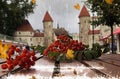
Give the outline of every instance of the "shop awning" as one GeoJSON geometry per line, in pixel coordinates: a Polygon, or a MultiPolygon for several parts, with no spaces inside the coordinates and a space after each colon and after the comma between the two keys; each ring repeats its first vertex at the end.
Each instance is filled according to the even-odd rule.
{"type": "MultiPolygon", "coordinates": [[[[113,31],[113,34],[119,34],[120,32],[120,28],[119,27],[117,28],[113,31]]],[[[110,34],[108,35],[106,35],[100,38],[100,41],[106,39],[112,35],[110,34]]]]}
{"type": "Polygon", "coordinates": [[[105,36],[104,36],[100,38],[100,41],[106,39],[112,35],[110,34],[105,36]]]}
{"type": "Polygon", "coordinates": [[[120,28],[116,28],[113,32],[113,34],[119,34],[120,32],[120,28]]]}

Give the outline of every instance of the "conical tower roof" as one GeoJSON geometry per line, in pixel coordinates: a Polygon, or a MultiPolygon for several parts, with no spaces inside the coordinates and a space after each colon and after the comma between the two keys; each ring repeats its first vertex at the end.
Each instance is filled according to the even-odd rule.
{"type": "Polygon", "coordinates": [[[82,8],[82,9],[78,17],[80,18],[81,17],[85,17],[86,16],[90,17],[90,15],[86,7],[85,8],[85,4],[82,8]]]}
{"type": "Polygon", "coordinates": [[[53,21],[48,11],[47,11],[43,19],[43,23],[44,22],[50,21],[53,22],[53,21]]]}

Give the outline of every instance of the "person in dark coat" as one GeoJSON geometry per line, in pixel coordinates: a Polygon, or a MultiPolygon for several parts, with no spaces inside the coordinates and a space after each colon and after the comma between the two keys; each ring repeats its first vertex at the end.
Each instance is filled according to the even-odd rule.
{"type": "Polygon", "coordinates": [[[30,46],[28,44],[24,47],[28,50],[30,50],[30,46]]]}
{"type": "MultiPolygon", "coordinates": [[[[116,43],[113,43],[113,53],[116,53],[117,47],[116,43]]],[[[112,53],[112,43],[110,43],[110,49],[112,53]]]]}

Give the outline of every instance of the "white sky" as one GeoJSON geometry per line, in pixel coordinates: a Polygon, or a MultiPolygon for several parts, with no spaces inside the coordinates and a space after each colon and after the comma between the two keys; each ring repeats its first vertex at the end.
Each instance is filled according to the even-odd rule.
{"type": "Polygon", "coordinates": [[[78,17],[80,13],[80,10],[76,10],[73,6],[77,3],[81,4],[80,5],[80,8],[82,8],[83,1],[86,1],[84,0],[36,0],[36,4],[37,4],[36,8],[34,9],[34,13],[29,15],[28,19],[34,29],[40,29],[42,32],[43,28],[43,24],[42,21],[44,16],[47,10],[49,12],[54,22],[53,23],[54,28],[58,27],[57,26],[58,23],[60,27],[63,27],[71,33],[79,33],[79,27],[78,23],[79,21],[78,17]]]}

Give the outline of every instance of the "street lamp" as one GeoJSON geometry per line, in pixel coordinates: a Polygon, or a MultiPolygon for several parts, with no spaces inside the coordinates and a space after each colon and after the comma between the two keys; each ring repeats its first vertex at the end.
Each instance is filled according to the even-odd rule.
{"type": "Polygon", "coordinates": [[[94,47],[94,24],[95,26],[94,19],[94,14],[93,12],[92,24],[92,35],[93,33],[92,38],[93,42],[92,43],[92,47],[94,47]]]}

